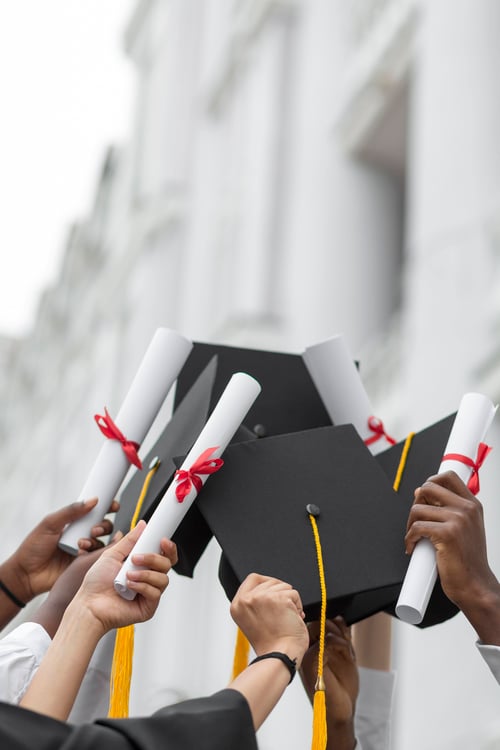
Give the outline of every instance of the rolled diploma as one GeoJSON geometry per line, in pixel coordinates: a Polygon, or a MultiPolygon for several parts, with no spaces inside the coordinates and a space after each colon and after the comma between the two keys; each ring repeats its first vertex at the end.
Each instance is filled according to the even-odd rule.
{"type": "MultiPolygon", "coordinates": [[[[402,620],[411,624],[417,624],[422,621],[437,577],[437,569],[434,545],[427,539],[421,539],[416,545],[411,558],[396,607],[396,614],[402,620]]],[[[479,444],[483,440],[496,412],[496,408],[488,398],[479,393],[467,393],[462,398],[447,444],[444,455],[454,453],[464,455],[475,461],[479,444]]],[[[471,468],[462,462],[451,460],[441,461],[438,473],[452,470],[467,484],[472,472],[471,468]]]]}
{"type": "MultiPolygon", "coordinates": [[[[166,328],[158,328],[151,341],[119,412],[113,420],[128,440],[142,443],[178,374],[185,362],[192,348],[193,343],[174,331],[166,328]]],[[[97,496],[99,502],[87,515],[67,527],[64,532],[58,546],[71,554],[78,554],[78,539],[89,536],[91,528],[102,521],[118,491],[131,465],[123,452],[121,444],[115,440],[106,439],[101,449],[79,496],[78,502],[97,496]]]]}
{"type": "MultiPolygon", "coordinates": [[[[306,348],[302,356],[305,364],[318,391],[332,422],[336,425],[352,423],[363,441],[374,435],[368,426],[368,418],[374,414],[367,394],[357,368],[343,336],[337,335],[325,341],[306,348]]],[[[387,440],[382,436],[367,447],[373,455],[387,448],[387,440]]]]}
{"type": "MultiPolygon", "coordinates": [[[[211,447],[218,447],[210,458],[219,458],[225,449],[261,390],[260,384],[252,377],[244,373],[234,373],[204,427],[184,461],[180,470],[188,470],[205,450],[211,447]]],[[[197,492],[193,485],[183,502],[179,502],[176,496],[177,482],[173,480],[149,521],[147,526],[120,570],[114,582],[115,589],[125,599],[132,600],[137,594],[126,587],[126,576],[128,571],[140,569],[131,562],[132,555],[159,552],[161,538],[172,536],[197,496],[197,492]]],[[[199,475],[204,485],[209,475],[199,475]]]]}

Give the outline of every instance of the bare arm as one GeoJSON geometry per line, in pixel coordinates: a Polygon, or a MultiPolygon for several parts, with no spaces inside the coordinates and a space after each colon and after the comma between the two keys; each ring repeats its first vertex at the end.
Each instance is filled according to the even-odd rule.
{"type": "Polygon", "coordinates": [[[124,600],[114,591],[113,582],[119,569],[145,527],[144,521],[140,523],[120,541],[105,551],[87,574],[80,589],[68,607],[52,642],[20,705],[60,720],[66,720],[72,707],[94,649],[102,636],[113,628],[147,620],[154,614],[161,595],[168,583],[167,573],[177,558],[175,545],[167,540],[162,540],[162,553],[133,557],[135,563],[145,568],[135,571],[131,571],[127,580],[127,586],[138,594],[133,601],[124,600]]]}
{"type": "MultiPolygon", "coordinates": [[[[255,730],[257,731],[276,705],[288,686],[290,678],[290,673],[284,664],[276,659],[268,659],[249,666],[227,687],[238,691],[245,697],[249,705],[255,730]]],[[[272,650],[279,650],[277,647],[272,650]]]]}
{"type": "MultiPolygon", "coordinates": [[[[298,592],[288,584],[273,578],[252,574],[241,585],[231,605],[231,615],[248,639],[258,656],[275,651],[284,653],[300,667],[309,639],[306,627],[303,620],[302,604],[298,592]]],[[[229,686],[243,694],[249,705],[255,729],[259,728],[277,703],[290,681],[290,672],[282,661],[272,658],[249,665],[229,686]]]]}
{"type": "Polygon", "coordinates": [[[357,659],[358,666],[383,671],[391,671],[392,618],[382,611],[364,620],[353,625],[353,644],[357,659]]]}

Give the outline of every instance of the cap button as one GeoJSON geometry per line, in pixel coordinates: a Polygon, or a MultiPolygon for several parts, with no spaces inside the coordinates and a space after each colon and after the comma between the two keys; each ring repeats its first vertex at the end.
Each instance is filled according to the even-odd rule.
{"type": "Polygon", "coordinates": [[[265,437],[267,434],[267,430],[265,426],[265,425],[259,423],[259,424],[254,425],[253,430],[253,431],[256,435],[258,438],[265,437]]]}
{"type": "Polygon", "coordinates": [[[307,513],[317,518],[320,514],[320,509],[317,505],[313,504],[308,504],[307,506],[306,504],[306,509],[307,513]]]}

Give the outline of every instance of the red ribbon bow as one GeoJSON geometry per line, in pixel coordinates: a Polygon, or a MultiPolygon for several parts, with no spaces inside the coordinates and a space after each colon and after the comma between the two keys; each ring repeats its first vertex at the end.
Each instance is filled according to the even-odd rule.
{"type": "Polygon", "coordinates": [[[484,443],[479,443],[476,460],[474,461],[466,455],[452,453],[444,455],[442,461],[451,460],[460,462],[472,468],[472,473],[467,484],[469,490],[475,495],[477,495],[480,489],[479,476],[479,470],[492,449],[491,447],[484,443]]]}
{"type": "Polygon", "coordinates": [[[128,460],[139,469],[142,469],[142,463],[138,455],[139,443],[127,439],[112,420],[106,408],[105,409],[105,416],[95,414],[94,418],[100,430],[106,438],[119,441],[128,460]]]}
{"type": "Polygon", "coordinates": [[[396,440],[387,434],[384,427],[383,422],[378,418],[374,416],[370,416],[368,419],[368,427],[374,434],[368,438],[364,440],[365,445],[368,446],[374,443],[384,436],[388,442],[392,445],[396,444],[396,440]]]}
{"type": "Polygon", "coordinates": [[[175,478],[178,483],[176,490],[176,496],[179,502],[182,502],[189,493],[193,485],[198,493],[202,487],[203,483],[199,475],[206,475],[213,474],[221,468],[224,462],[219,458],[209,458],[212,453],[216,450],[218,446],[206,449],[188,470],[177,470],[175,474],[175,478]]]}

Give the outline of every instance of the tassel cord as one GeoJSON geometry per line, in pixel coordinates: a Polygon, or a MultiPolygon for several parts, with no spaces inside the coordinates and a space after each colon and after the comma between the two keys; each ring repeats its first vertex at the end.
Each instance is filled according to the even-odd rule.
{"type": "MultiPolygon", "coordinates": [[[[129,714],[129,702],[132,673],[135,629],[133,624],[117,629],[111,672],[110,691],[110,697],[108,713],[108,718],[127,718],[129,714]]],[[[160,464],[158,460],[150,469],[144,481],[130,525],[130,531],[134,528],[137,522],[152,479],[160,464]]]]}

